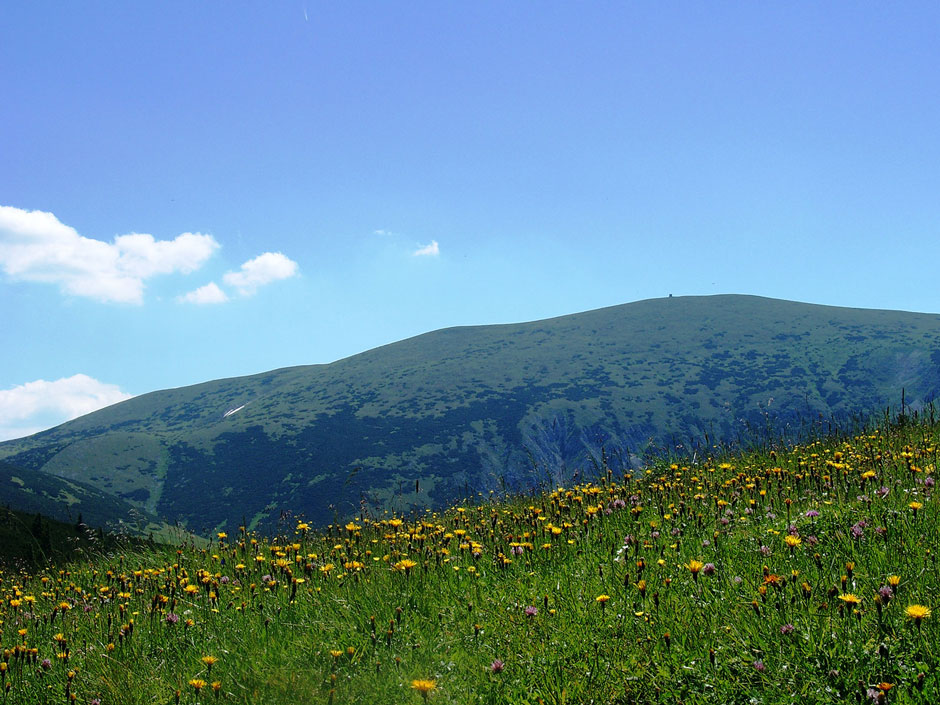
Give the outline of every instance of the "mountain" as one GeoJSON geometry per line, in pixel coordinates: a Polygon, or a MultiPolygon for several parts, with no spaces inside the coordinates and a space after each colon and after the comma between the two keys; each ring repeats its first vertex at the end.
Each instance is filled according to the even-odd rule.
{"type": "Polygon", "coordinates": [[[763,428],[794,432],[815,421],[899,404],[903,393],[913,407],[931,400],[940,392],[940,315],[828,307],[744,295],[655,299],[529,323],[451,328],[424,334],[325,365],[302,366],[145,394],[29,437],[0,444],[0,457],[21,467],[88,484],[194,531],[232,529],[244,520],[252,527],[272,527],[284,511],[300,512],[323,524],[366,508],[436,506],[472,492],[566,480],[604,453],[615,466],[630,466],[653,447],[734,439],[746,429],[763,428]]]}

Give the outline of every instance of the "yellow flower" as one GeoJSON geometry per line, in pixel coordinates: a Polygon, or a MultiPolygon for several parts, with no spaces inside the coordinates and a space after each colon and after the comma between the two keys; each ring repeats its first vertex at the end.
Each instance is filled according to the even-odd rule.
{"type": "Polygon", "coordinates": [[[201,660],[211,671],[211,667],[219,660],[216,656],[208,655],[201,658],[201,660]]]}
{"type": "Polygon", "coordinates": [[[931,609],[925,606],[917,604],[912,604],[905,609],[905,613],[909,619],[913,620],[918,626],[922,620],[931,616],[931,609]]]}
{"type": "Polygon", "coordinates": [[[789,534],[785,536],[784,540],[787,546],[792,549],[800,545],[802,542],[801,538],[789,534]]]}
{"type": "Polygon", "coordinates": [[[206,681],[202,679],[192,679],[188,681],[190,686],[191,686],[198,692],[206,685],[206,681]]]}
{"type": "Polygon", "coordinates": [[[900,576],[896,575],[888,576],[887,581],[888,585],[893,589],[897,588],[901,580],[900,576]]]}
{"type": "Polygon", "coordinates": [[[861,601],[857,595],[850,593],[839,595],[839,599],[848,604],[854,606],[852,607],[859,605],[861,601]]]}
{"type": "Polygon", "coordinates": [[[605,594],[601,594],[595,598],[596,602],[601,604],[603,606],[610,598],[610,596],[605,594]]]}
{"type": "Polygon", "coordinates": [[[414,679],[411,684],[411,688],[417,691],[426,699],[431,691],[436,690],[436,681],[432,679],[414,679]]]}

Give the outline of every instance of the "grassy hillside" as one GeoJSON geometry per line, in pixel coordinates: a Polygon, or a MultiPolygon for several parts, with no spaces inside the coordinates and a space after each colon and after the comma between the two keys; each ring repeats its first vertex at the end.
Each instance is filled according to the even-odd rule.
{"type": "Polygon", "coordinates": [[[140,534],[150,531],[161,533],[165,527],[155,517],[142,511],[126,501],[85,483],[61,478],[42,471],[30,470],[0,461],[0,506],[14,508],[21,513],[32,514],[39,513],[49,518],[68,523],[77,523],[80,516],[87,525],[140,534]]]}
{"type": "Polygon", "coordinates": [[[797,434],[816,421],[898,405],[903,390],[915,408],[940,392],[940,316],[827,307],[743,296],[662,298],[531,323],[446,329],[389,345],[330,364],[293,368],[147,394],[36,435],[0,445],[0,456],[21,466],[88,483],[194,530],[233,529],[244,519],[250,528],[274,526],[285,510],[302,511],[315,523],[325,523],[367,507],[423,508],[482,490],[530,487],[539,482],[566,483],[598,464],[603,449],[618,471],[638,463],[652,450],[751,435],[757,428],[797,434]]]}
{"type": "Polygon", "coordinates": [[[73,522],[58,521],[38,513],[30,514],[0,507],[0,564],[12,571],[23,568],[40,569],[51,564],[63,567],[70,562],[84,559],[93,554],[141,545],[144,539],[110,533],[85,524],[83,516],[73,522]]]}
{"type": "Polygon", "coordinates": [[[69,702],[123,705],[150,703],[651,703],[936,702],[940,696],[940,573],[937,562],[940,508],[935,485],[940,439],[940,422],[904,417],[850,437],[830,437],[801,446],[699,458],[691,464],[661,462],[635,477],[606,472],[598,482],[559,487],[545,494],[457,507],[420,517],[368,516],[317,533],[298,520],[287,535],[273,542],[244,531],[217,537],[211,549],[137,550],[48,573],[0,578],[5,703],[69,702]]]}

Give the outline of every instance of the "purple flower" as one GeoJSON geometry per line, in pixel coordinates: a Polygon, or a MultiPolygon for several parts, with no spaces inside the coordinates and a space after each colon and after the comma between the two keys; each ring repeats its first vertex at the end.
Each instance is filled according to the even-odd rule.
{"type": "Polygon", "coordinates": [[[762,660],[755,660],[753,663],[753,667],[759,672],[766,672],[766,666],[762,660]]]}
{"type": "Polygon", "coordinates": [[[792,536],[799,536],[798,530],[796,526],[791,524],[792,525],[789,525],[787,529],[787,533],[792,536]]]}
{"type": "Polygon", "coordinates": [[[524,550],[523,546],[517,545],[511,548],[513,555],[521,555],[524,551],[524,550]]]}
{"type": "Polygon", "coordinates": [[[809,535],[803,540],[806,545],[811,547],[816,545],[819,543],[819,539],[814,535],[809,535]]]}
{"type": "Polygon", "coordinates": [[[766,545],[762,545],[760,548],[760,552],[765,556],[770,556],[772,552],[770,548],[766,545]]]}
{"type": "Polygon", "coordinates": [[[740,585],[743,581],[743,579],[739,576],[735,576],[732,580],[735,585],[740,585]]]}
{"type": "Polygon", "coordinates": [[[261,581],[264,583],[270,582],[273,578],[270,574],[267,574],[262,576],[261,581]]]}
{"type": "Polygon", "coordinates": [[[535,617],[538,613],[538,609],[534,606],[527,606],[524,611],[526,616],[531,617],[535,617]]]}
{"type": "Polygon", "coordinates": [[[892,598],[894,594],[892,588],[886,585],[880,588],[878,592],[881,597],[886,601],[888,601],[892,598]]]}
{"type": "Polygon", "coordinates": [[[43,670],[48,670],[51,668],[52,664],[50,659],[46,658],[41,661],[40,665],[43,670]]]}
{"type": "Polygon", "coordinates": [[[789,635],[793,633],[795,629],[794,625],[787,623],[789,624],[782,625],[780,629],[781,634],[785,635],[789,635]]]}
{"type": "Polygon", "coordinates": [[[168,624],[178,624],[180,617],[176,614],[171,612],[166,614],[165,621],[168,624]]]}
{"type": "Polygon", "coordinates": [[[502,660],[496,659],[490,664],[490,669],[492,673],[501,673],[504,669],[505,664],[502,660]]]}
{"type": "Polygon", "coordinates": [[[702,573],[709,576],[714,574],[716,571],[716,566],[712,563],[706,563],[702,569],[702,573]]]}
{"type": "Polygon", "coordinates": [[[730,522],[730,520],[726,517],[722,517],[720,520],[721,525],[724,526],[728,526],[730,522]]]}
{"type": "Polygon", "coordinates": [[[812,518],[810,519],[816,518],[820,516],[820,514],[817,510],[813,509],[812,509],[808,511],[807,511],[805,515],[806,518],[812,518]]]}
{"type": "Polygon", "coordinates": [[[929,476],[924,479],[923,485],[928,489],[932,489],[935,485],[935,478],[929,476]]]}
{"type": "MultiPolygon", "coordinates": [[[[622,509],[626,507],[626,502],[620,498],[616,498],[611,504],[612,509],[622,509]]],[[[503,662],[498,662],[501,663],[503,662]]]]}
{"type": "Polygon", "coordinates": [[[651,538],[653,539],[657,539],[660,538],[661,535],[659,531],[653,531],[651,534],[651,538]]]}
{"type": "Polygon", "coordinates": [[[888,495],[890,491],[888,487],[884,486],[881,486],[876,492],[877,495],[882,499],[888,495]]]}
{"type": "Polygon", "coordinates": [[[864,536],[864,532],[861,523],[857,523],[851,527],[851,535],[853,539],[859,539],[864,536]]]}

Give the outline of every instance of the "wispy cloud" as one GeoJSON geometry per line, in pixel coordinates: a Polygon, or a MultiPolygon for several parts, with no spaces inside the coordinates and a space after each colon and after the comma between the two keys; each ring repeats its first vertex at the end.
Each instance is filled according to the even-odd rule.
{"type": "Polygon", "coordinates": [[[120,390],[117,385],[104,383],[84,374],[77,374],[70,377],[52,381],[38,380],[0,391],[0,441],[24,436],[133,397],[120,390]]]}
{"type": "Polygon", "coordinates": [[[227,294],[214,282],[210,283],[177,297],[177,301],[181,303],[190,303],[200,305],[220,304],[229,301],[227,294]]]}
{"type": "Polygon", "coordinates": [[[223,278],[224,283],[236,289],[243,296],[252,296],[260,287],[275,281],[289,278],[296,275],[298,271],[298,264],[279,252],[266,252],[242,264],[240,270],[225,274],[223,278]]]}
{"type": "Polygon", "coordinates": [[[184,233],[171,240],[157,240],[150,234],[133,233],[117,236],[111,243],[82,236],[73,228],[62,223],[51,213],[40,211],[28,211],[8,206],[0,206],[0,268],[12,280],[56,284],[65,293],[105,302],[139,304],[143,302],[144,281],[156,275],[177,272],[188,273],[200,268],[220,246],[212,236],[196,233],[184,233]]]}
{"type": "Polygon", "coordinates": [[[390,236],[394,234],[392,231],[383,229],[377,229],[372,231],[374,235],[383,236],[390,236]]]}
{"type": "Polygon", "coordinates": [[[430,244],[420,247],[412,253],[415,256],[439,256],[440,252],[438,243],[435,239],[430,244]]]}

